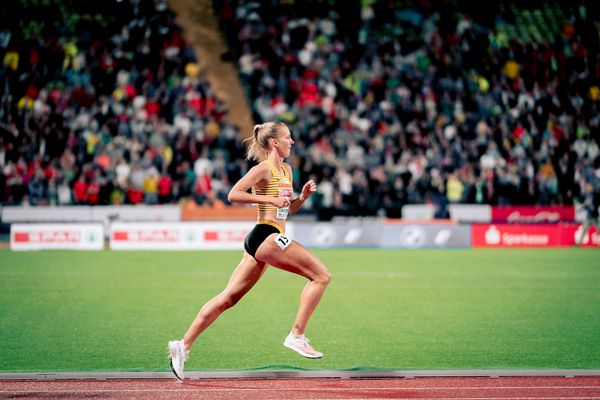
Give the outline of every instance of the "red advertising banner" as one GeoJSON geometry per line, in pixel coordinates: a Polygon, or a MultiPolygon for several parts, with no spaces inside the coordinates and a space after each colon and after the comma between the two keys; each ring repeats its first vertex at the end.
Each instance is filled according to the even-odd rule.
{"type": "MultiPolygon", "coordinates": [[[[472,226],[472,247],[543,247],[574,246],[582,234],[582,229],[581,225],[575,224],[542,224],[538,225],[524,224],[476,224],[472,226]]],[[[583,237],[579,243],[583,246],[588,247],[600,247],[600,234],[592,227],[583,237]]]]}
{"type": "Polygon", "coordinates": [[[575,207],[571,206],[550,206],[546,207],[540,206],[512,206],[508,207],[492,207],[492,221],[500,223],[522,223],[549,224],[563,222],[571,222],[575,220],[575,207]]]}
{"type": "Polygon", "coordinates": [[[572,244],[576,243],[583,247],[600,247],[600,232],[597,231],[594,226],[591,226],[585,234],[584,234],[582,225],[564,225],[563,228],[563,240],[566,242],[573,242],[572,244]]]}

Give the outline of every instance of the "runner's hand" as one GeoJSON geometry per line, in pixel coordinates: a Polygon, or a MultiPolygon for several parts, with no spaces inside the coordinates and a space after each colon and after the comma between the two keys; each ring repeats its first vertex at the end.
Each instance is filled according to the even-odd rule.
{"type": "Polygon", "coordinates": [[[309,198],[313,193],[317,191],[317,187],[316,183],[312,180],[309,180],[303,187],[302,191],[300,196],[301,200],[305,200],[309,198]]]}
{"type": "Polygon", "coordinates": [[[270,203],[274,206],[278,208],[282,208],[289,207],[290,203],[290,199],[289,198],[281,197],[272,197],[270,203]]]}

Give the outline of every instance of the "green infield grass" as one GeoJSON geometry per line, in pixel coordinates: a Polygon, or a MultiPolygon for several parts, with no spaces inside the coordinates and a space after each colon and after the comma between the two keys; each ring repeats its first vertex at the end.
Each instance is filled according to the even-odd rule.
{"type": "MultiPolygon", "coordinates": [[[[186,367],[186,371],[209,371],[269,369],[349,370],[354,369],[600,369],[600,252],[594,249],[414,250],[363,249],[315,251],[333,273],[333,281],[312,318],[307,334],[314,346],[326,354],[322,360],[306,360],[281,345],[291,326],[305,279],[271,267],[242,302],[222,315],[197,341],[186,367]]],[[[166,341],[181,337],[203,303],[223,289],[242,252],[65,252],[61,251],[17,252],[2,250],[0,254],[0,372],[168,371],[166,341]]]]}

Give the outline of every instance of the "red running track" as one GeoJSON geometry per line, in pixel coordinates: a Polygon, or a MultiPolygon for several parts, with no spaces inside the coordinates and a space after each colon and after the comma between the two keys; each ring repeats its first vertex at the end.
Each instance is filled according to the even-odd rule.
{"type": "Polygon", "coordinates": [[[181,399],[210,400],[235,399],[244,400],[305,399],[320,400],[339,399],[352,400],[371,399],[471,399],[488,400],[492,399],[521,400],[577,399],[582,400],[600,399],[600,377],[504,377],[496,378],[474,377],[367,379],[312,378],[308,379],[214,379],[194,380],[178,383],[173,380],[74,380],[48,381],[0,381],[0,399],[181,399]]]}

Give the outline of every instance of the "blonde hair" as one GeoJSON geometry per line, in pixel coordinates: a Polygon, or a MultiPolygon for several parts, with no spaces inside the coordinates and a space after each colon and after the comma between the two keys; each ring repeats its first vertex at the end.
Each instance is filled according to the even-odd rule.
{"type": "Polygon", "coordinates": [[[244,142],[249,142],[249,146],[247,152],[247,159],[258,161],[262,161],[267,158],[269,149],[269,140],[278,138],[283,128],[288,127],[283,122],[267,122],[266,123],[255,125],[253,129],[253,135],[250,137],[244,140],[244,142]]]}

